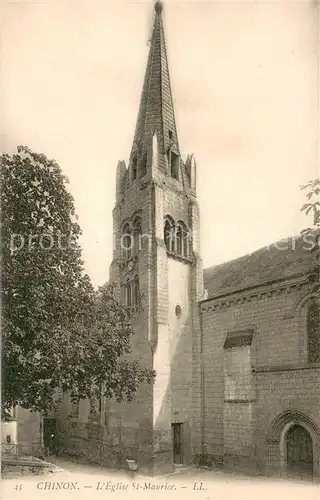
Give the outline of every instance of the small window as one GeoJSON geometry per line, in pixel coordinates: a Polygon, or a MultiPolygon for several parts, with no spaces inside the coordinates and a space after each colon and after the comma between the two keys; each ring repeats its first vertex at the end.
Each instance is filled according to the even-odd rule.
{"type": "Polygon", "coordinates": [[[12,436],[8,435],[7,434],[6,439],[7,444],[10,444],[11,442],[11,437],[12,436]]]}
{"type": "Polygon", "coordinates": [[[171,150],[170,155],[170,162],[169,160],[171,176],[176,179],[178,179],[179,165],[179,156],[173,152],[171,150]]]}
{"type": "Polygon", "coordinates": [[[126,224],[123,229],[120,244],[121,242],[121,253],[123,257],[124,261],[130,259],[132,255],[133,239],[131,234],[130,225],[126,224]]]}
{"type": "Polygon", "coordinates": [[[164,239],[165,245],[168,251],[170,251],[170,247],[171,229],[171,225],[168,220],[167,222],[166,220],[164,228],[164,239]]]}
{"type": "Polygon", "coordinates": [[[177,253],[180,255],[182,255],[182,229],[180,225],[179,225],[177,229],[176,239],[176,243],[177,253]]]}
{"type": "Polygon", "coordinates": [[[173,134],[171,130],[169,130],[168,134],[169,136],[170,141],[173,137],[173,134]]]}
{"type": "Polygon", "coordinates": [[[181,307],[180,305],[176,305],[175,312],[177,318],[180,318],[182,313],[181,307]]]}
{"type": "Polygon", "coordinates": [[[141,244],[141,237],[142,233],[141,222],[140,218],[136,218],[134,221],[133,225],[134,239],[134,246],[133,250],[135,255],[137,255],[139,252],[141,244]]]}
{"type": "Polygon", "coordinates": [[[181,220],[179,223],[178,221],[178,226],[176,236],[176,241],[177,253],[183,257],[188,258],[189,256],[189,237],[187,229],[185,225],[181,220]]]}
{"type": "Polygon", "coordinates": [[[132,160],[132,180],[136,180],[137,176],[137,156],[135,155],[133,155],[132,160]]]}
{"type": "Polygon", "coordinates": [[[308,306],[307,315],[307,324],[308,346],[308,363],[320,363],[320,304],[315,300],[308,306]]]}

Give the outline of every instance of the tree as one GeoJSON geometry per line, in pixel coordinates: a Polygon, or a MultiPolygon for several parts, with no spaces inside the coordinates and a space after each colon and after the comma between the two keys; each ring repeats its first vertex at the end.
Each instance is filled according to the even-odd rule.
{"type": "Polygon", "coordinates": [[[131,325],[131,314],[116,301],[113,287],[108,285],[95,292],[88,276],[84,274],[79,241],[81,230],[75,213],[74,200],[66,188],[67,180],[57,163],[42,154],[36,154],[26,147],[20,146],[16,155],[1,155],[2,215],[1,226],[2,312],[2,415],[7,417],[10,407],[17,405],[36,411],[46,412],[54,406],[57,387],[70,392],[74,401],[84,398],[94,399],[103,395],[121,400],[125,397],[131,399],[139,384],[145,381],[151,382],[154,376],[153,371],[140,367],[137,361],[130,361],[123,356],[130,352],[130,341],[134,332],[131,325]]]}
{"type": "MultiPolygon", "coordinates": [[[[301,190],[308,190],[306,197],[308,202],[303,205],[301,209],[307,215],[312,214],[313,220],[313,227],[308,227],[301,231],[302,236],[309,234],[312,232],[315,238],[316,247],[317,247],[319,251],[320,243],[320,236],[319,232],[320,224],[320,179],[318,178],[314,180],[310,180],[306,185],[301,186],[301,190]]],[[[312,283],[315,282],[319,283],[320,277],[320,268],[319,257],[317,257],[317,263],[315,267],[311,273],[309,278],[312,283]]],[[[319,255],[318,251],[316,255],[319,255]]]]}
{"type": "MultiPolygon", "coordinates": [[[[306,185],[301,186],[301,190],[308,190],[306,197],[308,202],[303,205],[301,209],[307,216],[310,212],[313,217],[313,229],[319,227],[320,227],[320,179],[318,178],[314,180],[310,180],[306,185]]],[[[308,232],[312,231],[312,228],[307,228],[302,231],[304,232],[308,232]]]]}

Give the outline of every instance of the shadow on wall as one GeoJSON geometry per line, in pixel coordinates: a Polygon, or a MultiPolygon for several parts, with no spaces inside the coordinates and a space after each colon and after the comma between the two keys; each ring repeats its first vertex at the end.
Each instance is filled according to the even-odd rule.
{"type": "MultiPolygon", "coordinates": [[[[155,441],[155,449],[158,454],[167,453],[167,459],[177,464],[188,464],[192,461],[191,438],[192,412],[192,368],[193,342],[192,327],[190,316],[181,319],[183,323],[177,320],[175,324],[171,321],[172,329],[167,331],[169,346],[169,364],[167,377],[163,377],[164,386],[159,385],[154,395],[159,401],[155,401],[156,413],[154,416],[155,441]]],[[[157,349],[161,349],[161,338],[162,332],[159,330],[159,344],[157,349]]]]}

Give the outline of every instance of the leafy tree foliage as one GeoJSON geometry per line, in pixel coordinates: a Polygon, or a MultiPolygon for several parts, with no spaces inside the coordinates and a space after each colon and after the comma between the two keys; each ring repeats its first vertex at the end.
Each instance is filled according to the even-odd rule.
{"type": "Polygon", "coordinates": [[[308,202],[303,205],[301,209],[307,215],[311,212],[313,219],[313,228],[307,228],[302,232],[309,232],[315,228],[320,227],[320,179],[318,178],[314,180],[310,180],[306,185],[301,186],[301,190],[307,190],[306,199],[307,197],[308,202]]]}
{"type": "MultiPolygon", "coordinates": [[[[317,179],[311,180],[305,185],[300,187],[303,190],[307,190],[306,199],[307,197],[308,202],[303,205],[301,209],[307,215],[312,214],[313,222],[312,227],[305,228],[301,233],[303,235],[313,233],[315,237],[316,246],[319,251],[320,245],[320,231],[319,233],[320,225],[320,180],[318,177],[317,179]]],[[[319,257],[317,257],[317,262],[315,267],[313,271],[310,276],[310,281],[319,283],[320,279],[320,266],[319,257]]],[[[319,252],[316,253],[319,255],[319,252]]]]}
{"type": "Polygon", "coordinates": [[[57,163],[42,154],[36,154],[26,147],[20,146],[16,155],[1,155],[2,217],[1,223],[2,313],[2,415],[6,416],[12,405],[17,405],[44,413],[54,405],[57,387],[70,392],[74,402],[86,397],[94,400],[102,395],[115,398],[120,402],[124,397],[131,399],[140,383],[153,381],[154,373],[124,355],[130,353],[130,342],[133,332],[130,312],[116,302],[113,286],[104,286],[97,292],[93,289],[89,277],[84,274],[79,241],[81,230],[76,217],[73,198],[66,188],[67,180],[57,163]]]}

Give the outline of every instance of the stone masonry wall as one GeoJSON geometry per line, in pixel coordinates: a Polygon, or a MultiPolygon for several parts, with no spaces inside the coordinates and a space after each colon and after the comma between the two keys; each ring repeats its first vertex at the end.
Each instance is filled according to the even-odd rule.
{"type": "MultiPolygon", "coordinates": [[[[247,463],[251,471],[267,472],[270,451],[267,444],[267,433],[274,419],[289,409],[299,409],[306,414],[311,414],[314,421],[318,419],[320,408],[318,383],[320,376],[320,366],[307,366],[306,347],[306,328],[303,304],[312,291],[304,278],[299,282],[283,283],[236,294],[232,296],[203,302],[201,306],[202,310],[204,358],[204,400],[205,412],[204,429],[205,453],[218,459],[222,456],[233,467],[242,462],[245,468],[247,463]],[[253,381],[256,391],[255,401],[246,405],[242,403],[230,405],[224,402],[223,347],[227,333],[252,327],[254,331],[251,348],[251,360],[253,372],[253,381]],[[238,426],[229,426],[230,414],[238,426]],[[252,409],[251,418],[247,412],[252,409]]],[[[197,412],[195,424],[199,435],[202,424],[201,412],[197,412]]],[[[318,449],[318,443],[315,443],[315,453],[318,449]]],[[[201,385],[198,377],[197,386],[201,385]]]]}
{"type": "Polygon", "coordinates": [[[18,445],[21,445],[24,453],[29,454],[38,453],[40,448],[41,438],[41,429],[40,420],[41,422],[40,414],[36,412],[32,412],[26,409],[20,408],[22,407],[17,407],[17,441],[18,445]]]}

